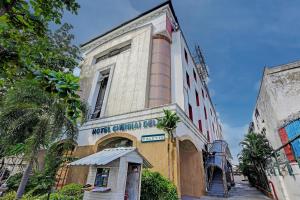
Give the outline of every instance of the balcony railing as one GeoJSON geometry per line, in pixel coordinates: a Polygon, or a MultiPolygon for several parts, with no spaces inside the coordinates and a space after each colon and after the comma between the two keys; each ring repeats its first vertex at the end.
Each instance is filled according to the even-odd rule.
{"type": "Polygon", "coordinates": [[[266,157],[267,163],[266,171],[267,175],[271,176],[272,175],[276,176],[278,175],[282,176],[284,171],[285,172],[287,171],[289,175],[294,176],[293,163],[295,164],[296,163],[300,169],[300,158],[296,156],[295,152],[293,151],[292,142],[293,142],[300,139],[300,134],[297,135],[297,136],[290,140],[286,143],[272,152],[269,156],[266,157]],[[284,148],[289,145],[291,145],[292,152],[294,157],[294,160],[289,160],[283,151],[284,148]]]}

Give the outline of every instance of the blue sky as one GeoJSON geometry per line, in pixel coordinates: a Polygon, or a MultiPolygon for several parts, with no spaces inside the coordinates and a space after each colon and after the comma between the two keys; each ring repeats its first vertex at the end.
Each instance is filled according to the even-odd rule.
{"type": "MultiPolygon", "coordinates": [[[[213,101],[222,121],[224,134],[231,147],[232,153],[235,157],[239,150],[238,144],[242,139],[249,124],[254,106],[263,69],[266,66],[273,66],[286,63],[300,59],[300,1],[296,0],[285,1],[281,0],[200,0],[172,0],[180,24],[191,49],[196,44],[200,45],[204,53],[210,74],[209,88],[213,101]]],[[[66,13],[64,20],[74,25],[75,44],[83,43],[96,36],[114,27],[159,4],[163,0],[79,0],[81,7],[77,16],[66,13]]]]}

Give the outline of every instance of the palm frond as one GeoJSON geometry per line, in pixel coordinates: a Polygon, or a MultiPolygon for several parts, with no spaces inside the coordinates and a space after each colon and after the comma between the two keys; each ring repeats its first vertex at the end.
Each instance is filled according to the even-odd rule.
{"type": "MultiPolygon", "coordinates": [[[[66,138],[76,140],[78,129],[76,121],[68,118],[67,111],[67,102],[52,94],[45,91],[41,88],[35,80],[24,80],[16,84],[15,87],[7,91],[1,102],[0,115],[0,135],[2,140],[8,142],[3,142],[11,145],[23,142],[27,147],[25,152],[27,155],[31,154],[32,150],[36,151],[42,148],[46,148],[52,143],[62,138],[66,138]]],[[[84,104],[80,105],[82,122],[85,118],[86,108],[84,104]]],[[[82,104],[79,100],[75,102],[82,104]]]]}
{"type": "Polygon", "coordinates": [[[176,113],[169,110],[163,110],[164,112],[164,116],[162,118],[158,118],[157,120],[158,122],[156,126],[157,128],[162,130],[168,134],[172,139],[173,137],[173,133],[172,135],[173,130],[175,130],[177,126],[177,123],[180,122],[180,118],[178,117],[176,113]]]}

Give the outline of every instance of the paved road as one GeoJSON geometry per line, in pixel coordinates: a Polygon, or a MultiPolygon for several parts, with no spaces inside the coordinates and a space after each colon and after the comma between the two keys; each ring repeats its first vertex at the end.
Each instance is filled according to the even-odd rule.
{"type": "Polygon", "coordinates": [[[222,198],[205,196],[200,198],[200,199],[185,197],[181,199],[183,200],[271,200],[255,188],[250,186],[248,182],[246,181],[242,181],[242,178],[240,177],[235,177],[235,179],[236,185],[230,190],[229,197],[227,198],[222,198]]]}

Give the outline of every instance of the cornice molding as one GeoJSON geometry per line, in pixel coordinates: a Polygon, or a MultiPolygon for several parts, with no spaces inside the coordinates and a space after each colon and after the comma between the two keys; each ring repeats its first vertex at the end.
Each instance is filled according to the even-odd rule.
{"type": "MultiPolygon", "coordinates": [[[[163,14],[167,14],[168,17],[172,16],[171,12],[167,6],[165,6],[138,19],[117,29],[112,32],[107,34],[100,38],[82,47],[81,48],[81,49],[83,53],[87,53],[88,51],[105,43],[111,40],[124,34],[134,30],[143,25],[160,16],[163,14]]],[[[175,21],[173,17],[171,17],[173,22],[175,21]]]]}

